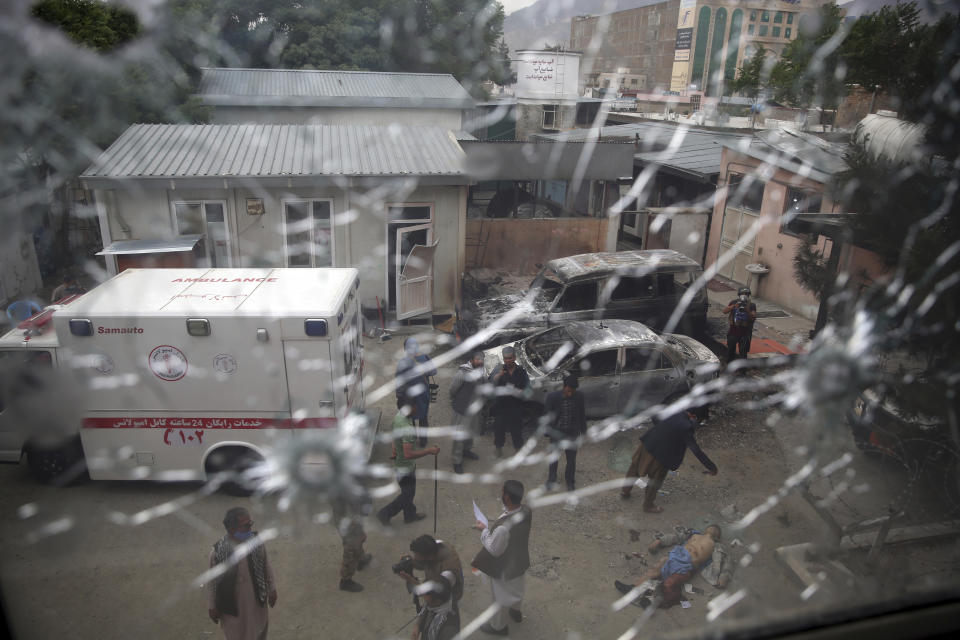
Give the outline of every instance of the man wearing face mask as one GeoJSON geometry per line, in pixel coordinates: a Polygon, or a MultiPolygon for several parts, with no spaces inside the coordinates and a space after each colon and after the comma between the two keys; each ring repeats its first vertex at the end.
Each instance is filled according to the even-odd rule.
{"type": "Polygon", "coordinates": [[[257,538],[249,512],[245,508],[236,507],[227,511],[223,521],[227,534],[214,544],[210,557],[210,567],[226,566],[224,572],[211,581],[209,587],[209,617],[220,625],[227,640],[266,640],[268,627],[268,603],[271,608],[278,602],[274,575],[264,546],[257,538]],[[233,557],[238,546],[247,544],[243,557],[237,558],[233,557]]]}
{"type": "Polygon", "coordinates": [[[451,586],[445,578],[439,577],[421,586],[418,591],[425,605],[419,612],[417,623],[411,636],[411,640],[452,640],[460,633],[460,620],[459,613],[454,606],[451,586]]]}
{"type": "Polygon", "coordinates": [[[724,308],[723,313],[727,314],[729,324],[727,338],[727,362],[729,363],[738,358],[748,358],[753,328],[757,315],[756,305],[751,301],[751,290],[746,287],[738,289],[738,298],[732,301],[724,308]]]}

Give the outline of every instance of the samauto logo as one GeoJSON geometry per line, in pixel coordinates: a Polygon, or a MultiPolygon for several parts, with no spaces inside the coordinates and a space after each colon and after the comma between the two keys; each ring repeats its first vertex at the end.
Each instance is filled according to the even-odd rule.
{"type": "Polygon", "coordinates": [[[144,330],[139,327],[113,327],[97,326],[97,334],[143,334],[144,330]]]}

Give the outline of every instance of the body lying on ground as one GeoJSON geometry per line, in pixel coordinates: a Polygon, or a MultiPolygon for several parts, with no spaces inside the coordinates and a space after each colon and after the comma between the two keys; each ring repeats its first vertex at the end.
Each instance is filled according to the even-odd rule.
{"type": "MultiPolygon", "coordinates": [[[[650,582],[659,583],[655,594],[659,596],[658,606],[665,608],[678,604],[682,598],[683,585],[688,582],[699,572],[716,559],[722,564],[728,566],[719,568],[714,585],[723,589],[729,580],[730,576],[726,552],[717,547],[722,533],[718,525],[709,525],[703,533],[691,530],[656,540],[649,547],[650,553],[657,553],[661,548],[672,547],[666,557],[643,573],[635,586],[640,586],[650,582]],[[720,558],[716,558],[716,551],[721,551],[720,558]]],[[[615,586],[622,591],[633,588],[617,581],[615,586]]]]}

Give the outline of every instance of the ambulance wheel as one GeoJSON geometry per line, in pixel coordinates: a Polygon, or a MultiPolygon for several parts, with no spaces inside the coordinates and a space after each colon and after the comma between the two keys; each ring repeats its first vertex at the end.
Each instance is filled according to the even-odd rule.
{"type": "Polygon", "coordinates": [[[228,495],[240,497],[246,497],[252,495],[255,488],[245,474],[250,469],[263,461],[262,457],[254,451],[244,447],[224,447],[211,453],[205,464],[205,469],[208,479],[220,475],[225,478],[220,485],[219,490],[228,495]]]}
{"type": "Polygon", "coordinates": [[[27,459],[29,467],[34,476],[41,482],[61,486],[66,486],[87,479],[87,467],[79,435],[58,447],[52,447],[35,445],[27,448],[27,459]]]}

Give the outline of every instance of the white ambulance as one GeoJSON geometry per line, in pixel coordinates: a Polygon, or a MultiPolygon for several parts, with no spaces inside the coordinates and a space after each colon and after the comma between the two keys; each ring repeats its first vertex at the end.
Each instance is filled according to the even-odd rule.
{"type": "Polygon", "coordinates": [[[123,272],[89,292],[48,308],[0,338],[0,461],[16,462],[26,453],[30,467],[42,480],[55,480],[88,469],[92,479],[203,479],[216,472],[234,470],[263,457],[283,438],[294,437],[304,429],[328,429],[364,410],[357,269],[132,269],[123,272]]]}

